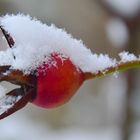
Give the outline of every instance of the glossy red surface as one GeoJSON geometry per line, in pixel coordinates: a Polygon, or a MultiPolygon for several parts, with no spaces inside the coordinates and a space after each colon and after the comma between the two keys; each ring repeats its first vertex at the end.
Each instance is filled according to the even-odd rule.
{"type": "Polygon", "coordinates": [[[52,63],[55,65],[45,64],[43,66],[38,68],[37,84],[37,88],[36,97],[33,102],[35,104],[42,107],[47,108],[51,108],[59,106],[67,102],[75,93],[84,81],[84,74],[78,69],[73,65],[69,59],[62,60],[58,55],[53,55],[52,54],[50,63],[52,63]]]}

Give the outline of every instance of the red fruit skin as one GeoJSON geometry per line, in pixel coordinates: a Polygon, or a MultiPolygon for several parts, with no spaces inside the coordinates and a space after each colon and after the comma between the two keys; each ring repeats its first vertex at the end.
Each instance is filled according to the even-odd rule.
{"type": "Polygon", "coordinates": [[[55,64],[55,65],[44,64],[43,67],[39,67],[37,70],[38,74],[37,79],[37,83],[36,96],[34,100],[33,99],[33,104],[45,108],[52,108],[57,107],[64,104],[65,103],[72,97],[79,88],[83,82],[84,80],[84,74],[81,70],[76,68],[68,58],[63,60],[61,59],[59,55],[53,54],[51,57],[51,61],[49,61],[55,64]],[[45,74],[44,72],[45,69],[45,74]]]}

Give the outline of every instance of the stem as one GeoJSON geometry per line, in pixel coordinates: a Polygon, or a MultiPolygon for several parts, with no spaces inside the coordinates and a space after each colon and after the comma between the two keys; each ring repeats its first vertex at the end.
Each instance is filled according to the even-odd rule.
{"type": "Polygon", "coordinates": [[[90,72],[85,73],[85,79],[87,80],[91,79],[96,78],[107,75],[108,74],[114,73],[115,72],[122,71],[126,70],[140,67],[140,59],[138,59],[136,60],[123,62],[119,62],[115,65],[117,66],[105,68],[104,70],[96,72],[97,73],[88,73],[90,72]]]}

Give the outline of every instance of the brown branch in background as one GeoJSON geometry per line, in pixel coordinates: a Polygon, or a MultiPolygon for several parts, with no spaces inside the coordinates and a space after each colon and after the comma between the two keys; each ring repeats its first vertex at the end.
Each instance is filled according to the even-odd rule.
{"type": "MultiPolygon", "coordinates": [[[[140,19],[139,21],[140,15],[140,10],[139,8],[138,14],[130,18],[124,16],[119,13],[118,13],[110,6],[103,0],[97,0],[96,2],[102,6],[105,10],[106,11],[107,11],[110,16],[116,18],[120,18],[127,26],[130,38],[129,39],[127,46],[124,47],[130,52],[135,52],[135,53],[139,51],[139,48],[138,50],[136,42],[137,34],[137,30],[140,24],[140,19]]],[[[123,136],[123,140],[130,140],[130,136],[132,133],[132,126],[134,122],[135,116],[134,112],[131,106],[131,104],[132,96],[134,95],[133,91],[134,87],[134,85],[136,82],[136,78],[138,74],[135,69],[131,71],[128,71],[126,75],[125,76],[127,80],[127,95],[126,93],[125,113],[124,123],[122,127],[123,136]]]]}
{"type": "MultiPolygon", "coordinates": [[[[126,140],[130,140],[130,136],[131,136],[133,130],[132,129],[132,125],[134,124],[135,118],[135,114],[132,108],[132,99],[135,93],[134,92],[134,87],[136,82],[137,84],[136,78],[139,73],[139,72],[134,69],[134,70],[128,72],[126,76],[127,80],[127,88],[128,86],[127,90],[126,103],[126,110],[125,114],[126,114],[123,126],[124,136],[123,134],[123,139],[126,140]]],[[[136,52],[138,53],[139,51],[137,47],[136,41],[137,37],[137,32],[138,24],[132,31],[132,28],[129,28],[130,34],[130,38],[129,43],[127,47],[128,51],[132,52],[136,52]]]]}
{"type": "Polygon", "coordinates": [[[85,79],[88,79],[86,80],[96,78],[107,75],[108,74],[114,73],[115,72],[122,71],[135,68],[139,68],[140,66],[140,59],[138,59],[136,60],[123,62],[119,62],[115,65],[117,66],[107,68],[101,71],[99,71],[95,73],[87,73],[89,72],[85,73],[85,79]]]}

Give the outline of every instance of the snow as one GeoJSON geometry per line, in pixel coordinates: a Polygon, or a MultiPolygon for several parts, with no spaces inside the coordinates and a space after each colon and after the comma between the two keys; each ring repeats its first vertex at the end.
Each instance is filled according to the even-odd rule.
{"type": "Polygon", "coordinates": [[[15,96],[6,95],[1,98],[0,99],[0,115],[6,111],[10,108],[17,102],[21,99],[22,96],[20,95],[15,97],[15,96]]]}
{"type": "Polygon", "coordinates": [[[74,38],[63,29],[58,28],[54,25],[53,24],[49,26],[34,18],[32,18],[28,15],[19,14],[15,15],[10,15],[6,15],[1,17],[0,19],[0,23],[6,31],[8,31],[13,38],[15,42],[14,46],[11,48],[9,48],[5,51],[1,51],[0,54],[0,65],[11,65],[13,69],[18,69],[24,71],[25,73],[29,73],[33,71],[40,65],[44,62],[48,63],[50,58],[51,53],[57,53],[62,59],[66,59],[69,58],[76,67],[80,69],[84,72],[89,72],[94,73],[100,70],[100,71],[108,67],[115,66],[116,62],[117,61],[112,59],[107,55],[99,54],[101,55],[94,54],[87,48],[86,47],[81,40],[74,39],[74,38]]]}
{"type": "Polygon", "coordinates": [[[132,17],[136,16],[140,11],[140,0],[104,0],[111,8],[119,14],[124,16],[127,17],[131,18],[132,17]]]}
{"type": "Polygon", "coordinates": [[[120,19],[116,18],[112,18],[107,24],[106,28],[107,32],[107,35],[109,39],[113,45],[115,47],[120,48],[125,46],[129,39],[129,33],[127,27],[124,22],[120,19]]]}
{"type": "Polygon", "coordinates": [[[0,87],[0,98],[2,98],[5,94],[5,90],[6,90],[1,84],[0,87]]]}
{"type": "Polygon", "coordinates": [[[13,55],[11,49],[7,49],[6,51],[0,51],[0,65],[11,65],[13,61],[13,55]]]}
{"type": "Polygon", "coordinates": [[[119,57],[121,58],[121,62],[127,62],[134,61],[140,59],[140,58],[136,57],[135,55],[124,51],[124,52],[119,53],[119,57]]]}

